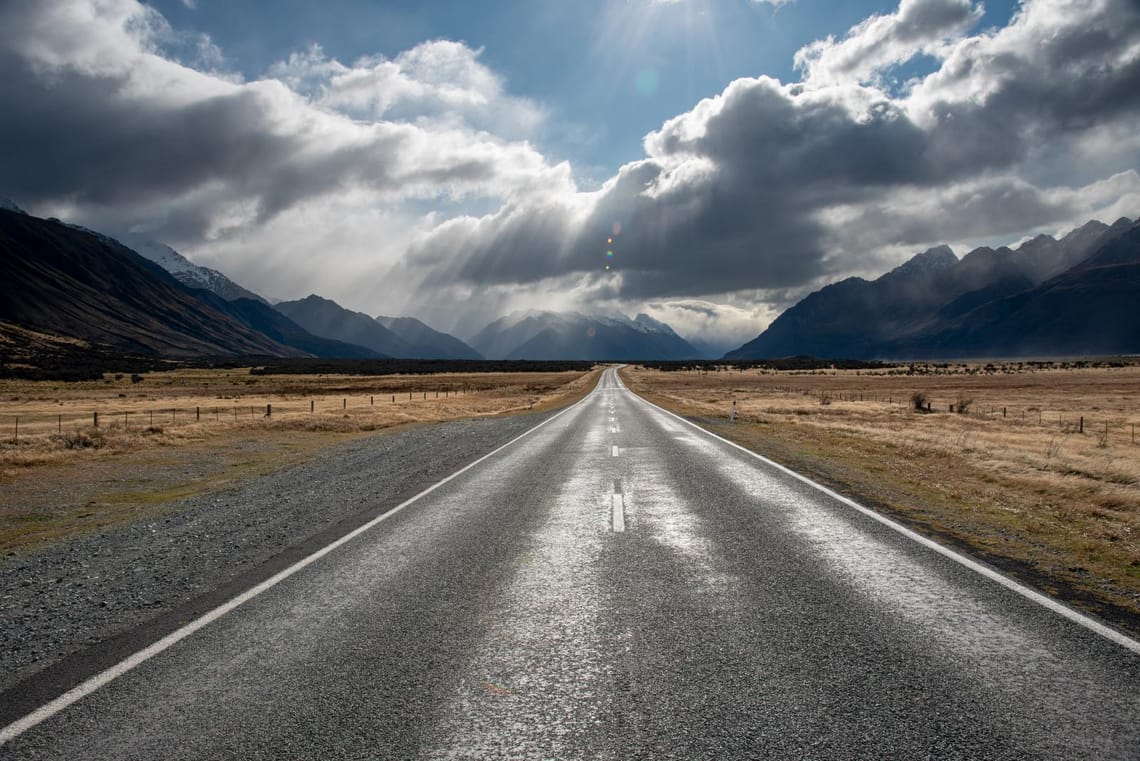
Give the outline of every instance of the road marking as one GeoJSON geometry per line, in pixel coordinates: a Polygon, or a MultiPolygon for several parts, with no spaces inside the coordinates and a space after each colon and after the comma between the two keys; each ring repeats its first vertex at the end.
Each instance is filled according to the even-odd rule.
{"type": "Polygon", "coordinates": [[[538,424],[389,510],[271,577],[107,669],[93,676],[22,718],[0,729],[0,746],[17,737],[157,655],[325,556],[517,442],[588,401],[598,391],[596,386],[594,391],[573,405],[538,424]]]}
{"type": "MultiPolygon", "coordinates": [[[[1095,633],[1135,653],[1140,654],[1140,642],[1114,629],[1070,608],[1064,604],[1024,585],[987,566],[942,545],[832,490],[793,470],[714,433],[635,394],[637,400],[685,424],[710,437],[718,440],[810,486],[887,527],[969,569],[1095,633]]],[[[628,390],[621,381],[617,379],[622,388],[628,390]]]]}
{"type": "Polygon", "coordinates": [[[616,444],[612,446],[611,456],[614,457],[618,457],[619,455],[619,448],[616,444]]]}
{"type": "Polygon", "coordinates": [[[614,533],[623,533],[625,530],[625,521],[624,498],[622,491],[620,480],[615,480],[614,485],[614,492],[611,499],[611,517],[612,529],[614,533]]]}

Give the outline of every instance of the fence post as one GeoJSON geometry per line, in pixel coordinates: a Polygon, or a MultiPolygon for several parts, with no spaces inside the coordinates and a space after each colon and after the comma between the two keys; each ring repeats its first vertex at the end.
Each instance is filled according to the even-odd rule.
{"type": "Polygon", "coordinates": [[[15,421],[15,442],[18,446],[19,440],[19,416],[16,416],[15,421]]]}
{"type": "Polygon", "coordinates": [[[315,405],[315,401],[311,399],[310,404],[310,413],[312,414],[314,411],[315,405]]]}
{"type": "Polygon", "coordinates": [[[196,422],[200,422],[200,406],[196,406],[196,422]]]}
{"type": "Polygon", "coordinates": [[[346,409],[347,405],[347,402],[346,397],[344,400],[343,398],[342,409],[346,409]]]}
{"type": "Polygon", "coordinates": [[[93,413],[93,427],[98,427],[98,415],[97,411],[93,413]]]}
{"type": "Polygon", "coordinates": [[[1084,419],[1082,415],[1079,420],[1079,433],[1083,433],[1084,423],[1084,419]]]}
{"type": "Polygon", "coordinates": [[[270,418],[272,414],[272,410],[271,403],[267,403],[266,406],[266,418],[270,418]]]}
{"type": "Polygon", "coordinates": [[[176,423],[176,408],[172,408],[171,413],[172,411],[172,423],[176,423]]]}
{"type": "Polygon", "coordinates": [[[396,399],[395,395],[393,394],[391,398],[392,403],[395,403],[396,399]]]}
{"type": "Polygon", "coordinates": [[[374,396],[370,396],[370,406],[374,406],[374,396]]]}
{"type": "Polygon", "coordinates": [[[1002,409],[1003,414],[1003,418],[1007,417],[1007,409],[1008,408],[1004,407],[1002,409]]]}
{"type": "Polygon", "coordinates": [[[124,428],[125,430],[129,430],[129,418],[128,420],[129,411],[124,411],[124,428]]]}
{"type": "Polygon", "coordinates": [[[62,415],[57,415],[57,434],[61,435],[62,431],[62,415]]]}
{"type": "Polygon", "coordinates": [[[150,410],[149,414],[150,418],[150,427],[154,428],[153,427],[153,410],[150,410]]]}

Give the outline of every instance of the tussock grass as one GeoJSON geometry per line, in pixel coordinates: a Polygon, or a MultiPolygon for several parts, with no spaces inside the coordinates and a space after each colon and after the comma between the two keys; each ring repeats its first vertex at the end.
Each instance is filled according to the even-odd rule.
{"type": "Polygon", "coordinates": [[[0,382],[0,426],[14,418],[13,410],[21,410],[21,434],[0,437],[0,554],[18,554],[70,536],[161,514],[172,499],[217,491],[306,459],[330,444],[403,426],[470,418],[508,415],[552,409],[577,401],[593,388],[601,369],[588,372],[419,376],[376,379],[338,376],[263,378],[247,385],[248,373],[236,371],[187,371],[147,374],[134,395],[119,397],[130,377],[86,384],[19,381],[0,382]],[[42,421],[39,429],[23,423],[63,406],[88,410],[71,422],[58,426],[58,418],[42,421]],[[99,408],[101,425],[91,426],[91,407],[99,408]],[[403,397],[391,402],[394,388],[401,388],[403,397]],[[273,416],[265,417],[265,404],[273,404],[273,416]],[[194,406],[201,406],[201,419],[195,421],[194,406]]]}

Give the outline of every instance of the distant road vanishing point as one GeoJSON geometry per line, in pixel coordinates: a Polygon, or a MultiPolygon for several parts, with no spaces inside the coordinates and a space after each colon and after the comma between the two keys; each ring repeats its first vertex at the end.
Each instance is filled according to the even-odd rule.
{"type": "Polygon", "coordinates": [[[692,425],[638,398],[608,368],[590,396],[413,498],[1,730],[0,759],[475,758],[732,759],[775,758],[1140,758],[1140,645],[692,425]]]}

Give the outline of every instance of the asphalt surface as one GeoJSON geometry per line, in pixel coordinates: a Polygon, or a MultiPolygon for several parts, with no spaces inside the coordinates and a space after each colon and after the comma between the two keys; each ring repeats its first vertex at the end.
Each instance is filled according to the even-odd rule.
{"type": "Polygon", "coordinates": [[[228,612],[0,746],[1,758],[169,758],[604,758],[1140,758],[1140,655],[937,553],[803,482],[639,400],[607,372],[593,395],[228,612]]]}

